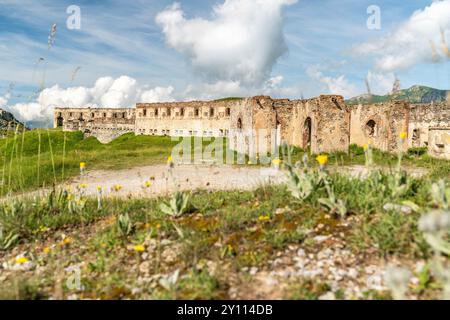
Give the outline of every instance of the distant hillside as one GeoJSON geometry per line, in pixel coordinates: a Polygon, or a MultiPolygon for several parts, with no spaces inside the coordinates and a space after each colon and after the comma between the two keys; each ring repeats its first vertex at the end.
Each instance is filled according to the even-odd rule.
{"type": "Polygon", "coordinates": [[[350,99],[346,101],[349,104],[356,104],[360,103],[364,104],[369,103],[374,103],[385,102],[395,100],[404,100],[408,101],[412,103],[421,103],[442,102],[447,100],[447,95],[450,91],[436,89],[424,86],[420,86],[416,85],[408,89],[403,89],[396,93],[382,96],[378,95],[373,95],[371,96],[367,94],[361,95],[350,99]]]}

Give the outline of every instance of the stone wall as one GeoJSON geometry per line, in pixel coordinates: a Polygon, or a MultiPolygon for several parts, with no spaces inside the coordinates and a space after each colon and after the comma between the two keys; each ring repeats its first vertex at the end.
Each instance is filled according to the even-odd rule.
{"type": "Polygon", "coordinates": [[[429,155],[434,157],[446,159],[450,159],[450,127],[429,127],[428,130],[428,151],[429,155]]]}
{"type": "Polygon", "coordinates": [[[67,131],[81,131],[87,136],[96,136],[101,142],[106,143],[125,133],[133,132],[137,135],[223,137],[230,137],[231,148],[244,153],[273,152],[282,142],[305,149],[309,149],[314,154],[339,151],[347,152],[350,144],[364,145],[370,143],[376,148],[385,151],[394,152],[398,150],[400,132],[408,132],[408,143],[404,144],[404,149],[411,147],[427,146],[432,138],[433,144],[430,148],[430,154],[440,156],[446,153],[446,145],[442,151],[442,141],[446,142],[446,128],[450,128],[450,107],[448,103],[414,105],[410,106],[408,102],[396,101],[392,102],[348,107],[341,96],[331,95],[322,95],[315,98],[303,100],[273,99],[268,96],[259,96],[243,99],[162,103],[138,103],[135,108],[56,108],[54,115],[54,126],[67,131]]]}
{"type": "Polygon", "coordinates": [[[232,130],[237,130],[239,122],[244,133],[253,132],[253,136],[248,139],[255,141],[255,146],[259,148],[262,140],[267,143],[266,150],[273,150],[282,143],[285,143],[305,149],[310,148],[312,153],[340,151],[347,152],[349,144],[349,113],[342,97],[338,96],[323,96],[316,98],[303,100],[273,99],[267,96],[259,96],[248,99],[232,112],[232,130]]]}
{"type": "Polygon", "coordinates": [[[332,95],[323,95],[313,99],[289,101],[287,110],[283,110],[282,105],[277,108],[281,125],[282,139],[292,145],[305,149],[310,148],[311,153],[315,154],[327,152],[333,152],[337,151],[348,152],[349,142],[349,112],[344,102],[343,97],[332,95]]]}
{"type": "Polygon", "coordinates": [[[444,103],[416,104],[411,106],[411,111],[409,131],[409,147],[425,147],[428,145],[429,133],[429,128],[444,127],[442,128],[450,127],[450,103],[442,102],[444,103]]]}
{"type": "Polygon", "coordinates": [[[214,101],[208,102],[202,101],[184,102],[162,103],[154,103],[148,104],[139,102],[136,106],[136,134],[145,135],[192,136],[217,137],[222,137],[227,135],[230,129],[230,123],[231,113],[235,105],[239,105],[243,100],[229,100],[225,101],[214,101]]]}
{"type": "Polygon", "coordinates": [[[82,131],[86,137],[94,136],[97,137],[100,142],[107,143],[120,136],[126,133],[135,132],[135,109],[129,108],[56,108],[54,114],[54,127],[62,127],[64,131],[82,131]]]}
{"type": "MultiPolygon", "coordinates": [[[[394,102],[365,105],[360,105],[356,106],[351,109],[350,134],[350,144],[355,144],[362,146],[370,143],[376,148],[384,151],[393,152],[399,150],[400,132],[408,132],[410,114],[408,102],[394,101],[394,102]]],[[[406,150],[408,146],[406,143],[403,148],[406,150]]]]}

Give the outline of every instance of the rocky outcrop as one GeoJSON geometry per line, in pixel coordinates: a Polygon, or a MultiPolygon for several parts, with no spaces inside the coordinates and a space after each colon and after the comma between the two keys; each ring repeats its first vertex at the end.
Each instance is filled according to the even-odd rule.
{"type": "Polygon", "coordinates": [[[25,126],[15,118],[13,114],[5,110],[1,109],[0,110],[0,130],[15,130],[16,126],[18,125],[22,127],[25,126]]]}

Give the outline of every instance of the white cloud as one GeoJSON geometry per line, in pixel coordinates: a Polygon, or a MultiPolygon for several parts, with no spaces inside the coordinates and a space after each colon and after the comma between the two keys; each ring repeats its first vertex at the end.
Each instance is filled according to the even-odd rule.
{"type": "Polygon", "coordinates": [[[392,73],[384,73],[369,71],[367,75],[367,80],[368,80],[372,95],[373,94],[384,95],[391,92],[395,81],[395,75],[392,73]]]}
{"type": "Polygon", "coordinates": [[[208,20],[201,18],[186,19],[180,5],[176,3],[159,13],[156,18],[157,24],[162,28],[167,44],[187,57],[195,70],[217,84],[221,81],[232,83],[240,82],[243,86],[255,86],[262,85],[269,77],[275,63],[287,50],[283,32],[283,22],[282,7],[297,3],[297,0],[225,0],[224,4],[216,5],[213,9],[212,18],[208,20]]]}
{"type": "Polygon", "coordinates": [[[157,87],[153,89],[145,89],[139,86],[136,80],[127,76],[122,76],[116,79],[109,77],[98,78],[93,87],[82,87],[62,88],[57,85],[47,88],[40,92],[35,101],[28,103],[17,103],[13,105],[7,105],[7,99],[0,97],[0,105],[14,114],[20,121],[27,122],[45,122],[50,123],[53,117],[53,111],[55,107],[108,107],[112,108],[121,107],[134,107],[136,102],[150,102],[173,101],[174,99],[171,95],[174,89],[171,87],[165,88],[161,87],[157,87]]]}
{"type": "Polygon", "coordinates": [[[5,98],[7,97],[1,97],[0,95],[0,108],[4,107],[8,102],[9,101],[5,98]]]}
{"type": "Polygon", "coordinates": [[[168,87],[156,87],[152,89],[142,92],[141,96],[141,100],[147,102],[147,103],[160,102],[162,101],[167,102],[171,102],[175,100],[172,95],[174,91],[174,87],[170,86],[168,87]]]}
{"type": "Polygon", "coordinates": [[[408,20],[397,28],[394,32],[383,38],[370,41],[356,46],[353,50],[355,54],[372,55],[376,57],[376,68],[386,71],[392,71],[409,68],[419,63],[435,63],[441,61],[446,58],[441,32],[442,29],[444,37],[450,33],[450,0],[433,1],[430,5],[421,10],[416,11],[408,20]]]}
{"type": "Polygon", "coordinates": [[[188,86],[181,95],[183,100],[210,100],[227,97],[240,97],[250,95],[250,91],[246,89],[241,86],[239,81],[218,81],[214,83],[202,83],[188,86]]]}
{"type": "Polygon", "coordinates": [[[323,74],[319,66],[315,65],[308,68],[307,73],[311,78],[318,81],[323,84],[328,92],[332,94],[336,94],[344,96],[346,98],[354,97],[358,94],[358,90],[356,86],[348,81],[345,75],[340,75],[336,77],[327,76],[323,74]]]}

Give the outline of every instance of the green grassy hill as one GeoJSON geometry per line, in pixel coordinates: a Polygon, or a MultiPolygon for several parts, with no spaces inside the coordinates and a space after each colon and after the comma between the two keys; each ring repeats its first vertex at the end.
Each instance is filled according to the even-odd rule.
{"type": "Polygon", "coordinates": [[[135,136],[134,134],[127,134],[120,137],[108,144],[102,144],[95,138],[84,139],[82,132],[63,132],[59,130],[48,130],[43,129],[21,132],[8,138],[0,140],[0,174],[1,194],[4,195],[10,191],[14,192],[33,189],[37,187],[48,186],[61,182],[79,173],[79,162],[86,162],[89,169],[118,169],[135,166],[142,166],[165,162],[173,147],[178,142],[173,142],[170,137],[135,136]]]}
{"type": "Polygon", "coordinates": [[[399,92],[382,96],[378,95],[371,95],[366,94],[355,97],[348,100],[347,101],[348,104],[352,105],[360,103],[364,104],[371,103],[378,103],[396,100],[404,100],[408,101],[412,103],[421,103],[442,102],[447,100],[448,91],[436,89],[424,86],[420,86],[416,85],[408,89],[400,90],[399,92]]]}

